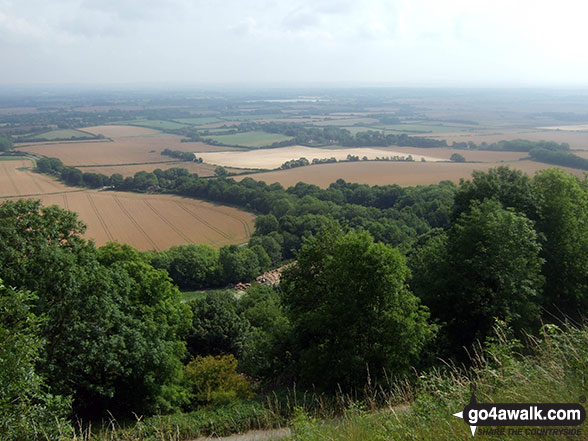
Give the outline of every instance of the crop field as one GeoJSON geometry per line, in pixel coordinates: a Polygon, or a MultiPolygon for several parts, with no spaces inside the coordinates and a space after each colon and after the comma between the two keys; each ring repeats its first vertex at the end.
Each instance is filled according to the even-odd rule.
{"type": "Polygon", "coordinates": [[[67,186],[45,175],[34,173],[30,168],[34,165],[32,160],[0,161],[0,203],[6,199],[27,198],[39,199],[46,205],[57,205],[63,208],[77,212],[80,219],[88,225],[86,238],[95,240],[98,246],[110,241],[116,241],[129,244],[141,250],[154,249],[160,250],[184,243],[205,243],[217,247],[227,244],[247,242],[253,229],[254,215],[231,207],[217,205],[197,200],[168,195],[160,195],[90,190],[67,186]]]}
{"type": "Polygon", "coordinates": [[[449,133],[437,135],[430,135],[431,137],[439,139],[445,139],[450,145],[452,141],[463,142],[472,141],[478,144],[482,142],[493,143],[503,140],[524,139],[535,141],[545,140],[546,141],[552,141],[560,143],[568,143],[572,149],[588,149],[588,132],[524,129],[496,129],[494,130],[478,131],[474,133],[449,133]]]}
{"type": "MultiPolygon", "coordinates": [[[[234,179],[239,180],[249,177],[269,184],[278,182],[285,187],[293,186],[300,181],[325,188],[340,178],[346,181],[372,185],[386,185],[395,184],[406,186],[436,184],[443,180],[449,180],[458,183],[461,178],[469,179],[474,170],[486,170],[500,166],[508,166],[532,175],[539,170],[550,168],[555,166],[529,161],[514,161],[479,163],[431,162],[364,162],[360,161],[339,163],[314,165],[286,170],[240,175],[234,179]]],[[[583,176],[583,172],[579,170],[559,167],[578,176],[583,176]]]]}
{"type": "Polygon", "coordinates": [[[62,139],[69,139],[90,138],[94,136],[94,134],[87,132],[79,130],[69,129],[64,129],[60,130],[54,130],[42,133],[35,135],[28,135],[21,139],[33,138],[36,139],[45,139],[49,140],[62,139]]]}
{"type": "Polygon", "coordinates": [[[201,143],[181,143],[181,137],[139,127],[111,126],[102,126],[85,129],[89,131],[103,134],[113,140],[108,140],[84,142],[65,142],[21,144],[17,146],[17,150],[61,159],[64,164],[74,166],[92,165],[93,166],[135,164],[159,162],[173,159],[160,154],[165,148],[187,152],[192,152],[229,150],[231,148],[211,146],[201,143]]]}
{"type": "Polygon", "coordinates": [[[410,132],[419,133],[441,133],[461,131],[468,131],[472,129],[468,128],[446,125],[414,124],[397,124],[395,125],[390,125],[376,126],[371,130],[382,130],[386,131],[410,133],[410,132]]]}
{"type": "Polygon", "coordinates": [[[293,138],[285,135],[255,131],[247,132],[227,135],[210,136],[207,138],[223,144],[236,146],[259,147],[270,145],[276,142],[280,142],[293,139],[293,138]]]}
{"type": "Polygon", "coordinates": [[[543,127],[539,127],[539,129],[547,130],[566,131],[588,131],[588,124],[581,124],[577,125],[565,125],[557,126],[543,127]]]}
{"type": "MultiPolygon", "coordinates": [[[[292,146],[275,149],[264,149],[239,152],[229,152],[205,153],[199,154],[206,163],[238,168],[239,167],[253,169],[272,169],[280,167],[283,163],[287,161],[304,157],[309,160],[335,157],[338,160],[344,160],[349,154],[361,157],[366,156],[370,159],[375,159],[376,157],[409,156],[398,151],[394,151],[376,148],[338,148],[328,149],[314,148],[299,146],[292,146]]],[[[418,162],[423,157],[428,161],[438,161],[443,159],[430,156],[428,150],[421,148],[421,153],[412,157],[418,162]],[[423,156],[423,152],[428,155],[423,156]]]]}
{"type": "Polygon", "coordinates": [[[413,157],[424,154],[446,160],[450,160],[451,154],[458,153],[464,157],[466,161],[477,162],[488,162],[513,161],[528,157],[528,153],[524,152],[508,152],[492,151],[466,150],[447,148],[429,148],[401,147],[394,146],[392,147],[381,147],[382,150],[388,150],[407,155],[412,155],[413,157]]]}
{"type": "Polygon", "coordinates": [[[98,246],[114,241],[131,245],[141,250],[160,250],[185,243],[208,244],[217,247],[227,244],[242,243],[248,240],[253,229],[254,215],[230,207],[214,205],[206,202],[169,195],[154,195],[118,192],[85,191],[69,192],[37,196],[44,205],[56,205],[78,213],[79,217],[88,226],[85,237],[94,240],[98,246]]]}
{"type": "Polygon", "coordinates": [[[78,191],[78,189],[67,186],[47,176],[35,173],[30,170],[33,165],[33,160],[23,160],[0,161],[0,200],[8,197],[21,196],[36,196],[45,194],[78,191]]]}
{"type": "MultiPolygon", "coordinates": [[[[199,176],[204,177],[214,176],[216,166],[208,164],[192,162],[170,162],[166,163],[151,163],[132,165],[109,166],[97,167],[84,167],[79,170],[86,172],[101,173],[105,175],[110,176],[115,173],[119,173],[125,177],[131,176],[140,171],[152,172],[156,169],[166,170],[172,168],[182,168],[186,169],[191,173],[197,173],[199,176]]],[[[229,173],[243,173],[254,170],[249,170],[226,168],[229,173]]],[[[164,155],[162,158],[166,158],[164,155]]]]}
{"type": "Polygon", "coordinates": [[[140,119],[138,120],[132,120],[120,123],[118,124],[127,124],[137,126],[159,129],[165,130],[172,129],[176,129],[183,128],[187,126],[187,124],[182,124],[177,122],[165,120],[156,120],[140,119]]]}
{"type": "Polygon", "coordinates": [[[182,118],[174,119],[173,121],[183,124],[199,126],[200,125],[211,124],[221,122],[223,122],[223,120],[216,117],[195,117],[191,118],[182,118]]]}

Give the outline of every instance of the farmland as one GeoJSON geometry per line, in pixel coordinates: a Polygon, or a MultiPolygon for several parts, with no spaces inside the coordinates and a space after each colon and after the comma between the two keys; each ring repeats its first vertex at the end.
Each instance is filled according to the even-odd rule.
{"type": "MultiPolygon", "coordinates": [[[[389,157],[397,155],[404,156],[409,156],[394,150],[386,150],[378,148],[336,148],[328,149],[314,148],[299,146],[294,146],[275,149],[268,149],[240,152],[215,152],[198,154],[203,158],[204,162],[225,166],[261,169],[271,169],[280,167],[283,163],[287,161],[304,157],[309,160],[335,157],[338,160],[343,160],[349,155],[356,155],[360,157],[366,156],[370,159],[374,159],[377,157],[389,157]]],[[[419,162],[422,156],[428,161],[437,161],[441,159],[430,156],[426,150],[421,149],[421,154],[413,154],[413,158],[419,162]],[[424,156],[423,152],[428,155],[424,156]]]]}
{"type": "Polygon", "coordinates": [[[254,131],[252,132],[247,132],[229,135],[219,135],[206,137],[209,139],[222,144],[233,146],[260,147],[273,144],[277,142],[288,141],[294,138],[278,134],[277,134],[254,131]]]}
{"type": "Polygon", "coordinates": [[[44,205],[56,205],[77,212],[81,220],[87,224],[86,238],[95,240],[97,245],[102,245],[109,241],[127,243],[141,250],[154,249],[159,250],[184,243],[204,243],[218,247],[226,244],[247,242],[253,227],[254,215],[230,207],[213,205],[205,202],[168,195],[155,195],[87,190],[67,186],[47,176],[31,172],[32,160],[15,160],[13,161],[0,161],[0,201],[9,199],[24,198],[40,199],[44,205]]]}
{"type": "MultiPolygon", "coordinates": [[[[365,162],[361,161],[314,165],[286,170],[275,171],[237,176],[236,181],[248,177],[271,184],[277,182],[286,187],[292,186],[299,182],[317,185],[324,188],[341,178],[348,182],[353,182],[371,185],[386,185],[397,184],[401,186],[436,184],[444,180],[449,180],[457,183],[462,179],[469,179],[474,170],[487,170],[494,167],[505,166],[523,171],[532,176],[536,171],[553,167],[549,165],[530,161],[513,161],[478,163],[432,162],[365,162]]],[[[564,169],[579,176],[583,176],[583,172],[579,170],[564,169]]]]}
{"type": "Polygon", "coordinates": [[[100,133],[111,139],[98,141],[84,142],[66,142],[19,144],[18,150],[43,156],[60,158],[66,165],[77,166],[90,165],[94,166],[105,165],[118,165],[162,162],[170,159],[161,155],[161,151],[167,149],[191,152],[229,150],[225,147],[216,147],[201,143],[182,143],[180,136],[165,134],[151,129],[131,126],[99,126],[84,128],[91,133],[100,133]]]}

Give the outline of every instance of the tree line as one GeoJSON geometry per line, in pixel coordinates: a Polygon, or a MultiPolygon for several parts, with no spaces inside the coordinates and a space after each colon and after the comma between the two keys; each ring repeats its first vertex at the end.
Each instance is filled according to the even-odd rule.
{"type": "MultiPolygon", "coordinates": [[[[109,411],[119,415],[193,409],[209,402],[202,396],[202,379],[211,372],[240,372],[259,379],[264,388],[291,385],[328,391],[355,391],[369,381],[376,386],[391,376],[409,375],[412,368],[426,369],[438,364],[438,357],[463,362],[470,346],[489,337],[495,318],[507,322],[520,335],[537,333],[541,324],[555,319],[580,321],[588,305],[588,233],[588,182],[555,169],[542,171],[533,178],[503,167],[475,173],[470,181],[413,187],[358,185],[339,180],[326,189],[301,183],[287,189],[246,178],[239,182],[226,178],[203,179],[180,168],[153,173],[153,182],[163,191],[225,203],[256,212],[255,231],[248,245],[221,248],[187,245],[160,252],[140,253],[128,246],[113,244],[97,249],[80,237],[84,229],[74,214],[31,201],[5,202],[0,208],[2,250],[0,256],[3,310],[11,312],[0,321],[1,335],[15,335],[5,350],[11,373],[1,378],[14,389],[26,390],[28,399],[0,401],[5,414],[16,416],[35,403],[42,403],[37,421],[63,421],[72,410],[76,415],[95,417],[109,411]],[[176,284],[188,290],[222,286],[230,280],[251,280],[264,264],[269,268],[294,257],[297,262],[286,270],[278,288],[254,286],[239,299],[223,291],[210,292],[183,304],[176,284]],[[19,352],[32,337],[43,343],[19,352]],[[13,317],[29,316],[28,326],[13,317]],[[21,376],[27,369],[36,375],[21,376]]],[[[231,381],[232,386],[214,387],[210,400],[236,399],[249,393],[241,382],[231,381]]]]}

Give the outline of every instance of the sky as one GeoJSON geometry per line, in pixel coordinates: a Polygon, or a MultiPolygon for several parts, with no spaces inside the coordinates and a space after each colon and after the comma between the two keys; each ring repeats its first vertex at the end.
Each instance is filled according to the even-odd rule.
{"type": "Polygon", "coordinates": [[[410,86],[588,86],[588,59],[586,55],[588,2],[565,0],[287,0],[0,0],[0,85],[62,84],[248,84],[263,85],[344,84],[410,86]]]}

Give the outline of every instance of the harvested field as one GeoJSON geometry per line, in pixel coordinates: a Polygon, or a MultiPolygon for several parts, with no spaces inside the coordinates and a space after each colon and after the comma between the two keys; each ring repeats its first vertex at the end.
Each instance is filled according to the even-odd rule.
{"type": "Polygon", "coordinates": [[[234,208],[170,195],[159,195],[90,190],[67,186],[45,175],[34,173],[30,169],[33,165],[33,160],[0,161],[0,201],[9,199],[26,198],[39,199],[46,205],[56,205],[77,212],[79,216],[88,226],[86,237],[95,240],[98,246],[110,241],[116,241],[129,244],[141,250],[154,249],[160,250],[184,243],[209,244],[218,247],[227,244],[247,242],[253,229],[254,215],[234,208]]]}
{"type": "MultiPolygon", "coordinates": [[[[553,167],[555,166],[529,161],[512,161],[485,163],[408,162],[361,162],[326,164],[314,165],[287,170],[260,173],[237,176],[236,181],[248,177],[268,183],[278,182],[285,187],[293,186],[300,181],[325,188],[340,178],[346,181],[372,185],[384,185],[395,184],[406,186],[436,184],[443,180],[450,180],[457,183],[462,178],[469,179],[473,170],[487,170],[494,167],[507,166],[521,170],[532,176],[536,171],[553,167]]],[[[561,168],[571,173],[583,177],[583,171],[574,169],[561,168]]]]}
{"type": "Polygon", "coordinates": [[[411,155],[413,156],[426,154],[426,155],[449,160],[452,154],[458,153],[465,157],[466,161],[481,162],[515,161],[528,156],[528,153],[524,152],[508,152],[488,151],[466,150],[446,148],[427,148],[405,147],[395,147],[383,147],[382,150],[388,150],[398,152],[407,155],[411,155]]]}
{"type": "Polygon", "coordinates": [[[99,247],[110,241],[115,241],[131,245],[141,250],[155,249],[160,250],[185,243],[208,244],[217,247],[227,244],[242,243],[248,241],[253,228],[254,215],[230,207],[214,205],[206,202],[169,195],[157,195],[86,190],[73,192],[36,196],[45,205],[57,205],[76,212],[88,227],[85,237],[94,240],[99,247]]]}
{"type": "Polygon", "coordinates": [[[538,129],[548,130],[565,131],[588,131],[588,124],[581,124],[577,125],[564,125],[560,126],[542,127],[538,127],[538,129]]]}
{"type": "MultiPolygon", "coordinates": [[[[349,154],[361,157],[366,156],[371,159],[378,157],[383,157],[399,155],[400,156],[408,156],[394,149],[394,151],[376,148],[342,148],[328,149],[314,148],[299,146],[293,146],[275,149],[265,149],[241,152],[229,152],[207,153],[199,154],[206,163],[231,167],[238,167],[254,169],[272,169],[280,167],[283,163],[290,160],[294,160],[304,157],[309,160],[335,157],[338,160],[344,160],[349,154]]],[[[432,157],[423,148],[421,153],[412,157],[419,162],[424,153],[428,154],[424,156],[427,161],[438,161],[443,159],[432,157]]]]}
{"type": "Polygon", "coordinates": [[[292,140],[292,137],[279,134],[269,133],[258,131],[254,131],[250,132],[246,132],[228,135],[223,135],[209,136],[208,139],[227,145],[252,147],[253,148],[257,147],[268,146],[274,143],[279,142],[292,140]]]}
{"type": "Polygon", "coordinates": [[[35,173],[30,170],[33,165],[33,160],[14,160],[10,161],[0,161],[0,198],[4,199],[8,197],[33,195],[36,196],[45,194],[78,191],[78,189],[67,186],[45,175],[35,173]]]}
{"type": "Polygon", "coordinates": [[[117,138],[130,137],[154,135],[159,135],[162,133],[151,128],[133,126],[121,125],[107,125],[105,126],[95,126],[84,128],[84,131],[98,135],[98,134],[102,134],[106,137],[111,138],[117,138]]]}
{"type": "MultiPolygon", "coordinates": [[[[191,173],[196,173],[202,177],[214,176],[216,166],[208,164],[189,162],[172,162],[168,163],[152,163],[133,165],[110,166],[96,167],[84,167],[80,169],[84,172],[88,172],[101,173],[107,176],[110,176],[115,173],[119,173],[125,177],[131,176],[140,171],[152,172],[156,169],[166,170],[170,168],[182,168],[186,169],[191,173]]],[[[248,170],[227,168],[227,171],[231,173],[239,173],[250,172],[254,170],[248,170]]]]}
{"type": "Polygon", "coordinates": [[[61,159],[64,164],[72,166],[89,165],[99,166],[110,165],[135,164],[166,161],[171,158],[161,155],[161,151],[167,148],[186,152],[221,151],[231,150],[230,148],[210,146],[203,143],[182,143],[180,136],[165,134],[149,129],[131,126],[101,126],[83,129],[92,133],[100,133],[113,139],[99,142],[64,142],[25,144],[17,146],[17,150],[61,159]]]}
{"type": "Polygon", "coordinates": [[[446,140],[450,145],[452,141],[463,142],[472,141],[478,144],[482,142],[493,143],[503,140],[524,139],[535,141],[545,140],[546,141],[552,141],[560,143],[568,143],[572,149],[588,149],[588,132],[560,131],[539,130],[531,129],[499,129],[501,130],[472,133],[450,133],[439,135],[429,135],[429,137],[446,140]]]}

